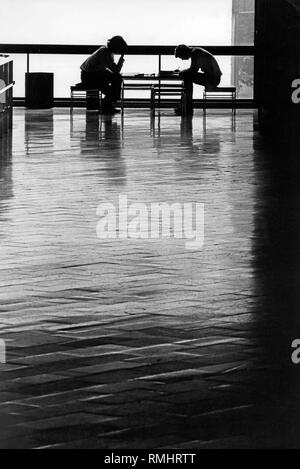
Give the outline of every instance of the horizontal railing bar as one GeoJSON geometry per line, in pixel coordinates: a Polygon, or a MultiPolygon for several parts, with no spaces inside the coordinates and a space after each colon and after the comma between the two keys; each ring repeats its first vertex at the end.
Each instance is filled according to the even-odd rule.
{"type": "MultiPolygon", "coordinates": [[[[93,53],[100,45],[66,45],[44,44],[0,44],[0,53],[21,54],[62,54],[66,55],[71,54],[87,55],[93,53]]],[[[255,46],[191,46],[194,47],[203,47],[214,55],[221,56],[253,56],[255,52],[255,46]]],[[[129,55],[173,55],[176,46],[146,45],[130,45],[126,53],[129,55]]]]}

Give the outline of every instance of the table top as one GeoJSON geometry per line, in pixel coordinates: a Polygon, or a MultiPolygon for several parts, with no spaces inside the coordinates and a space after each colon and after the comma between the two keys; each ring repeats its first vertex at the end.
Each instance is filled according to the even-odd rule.
{"type": "Polygon", "coordinates": [[[153,81],[160,81],[164,80],[169,81],[182,81],[181,77],[177,74],[162,74],[164,75],[158,74],[151,74],[137,73],[133,73],[131,74],[125,74],[123,75],[123,79],[131,80],[148,81],[152,80],[153,81]]]}

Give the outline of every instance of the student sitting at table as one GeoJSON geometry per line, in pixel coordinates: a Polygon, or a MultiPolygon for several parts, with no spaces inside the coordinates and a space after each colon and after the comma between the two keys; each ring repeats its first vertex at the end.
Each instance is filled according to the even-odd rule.
{"type": "Polygon", "coordinates": [[[81,66],[81,76],[82,84],[88,88],[95,88],[100,90],[104,93],[105,97],[102,102],[102,112],[111,114],[120,111],[115,108],[117,102],[120,98],[122,81],[122,77],[120,73],[124,63],[124,55],[127,48],[127,44],[121,36],[114,36],[108,41],[106,46],[102,46],[91,55],[81,66]],[[120,54],[121,56],[117,64],[114,59],[114,54],[120,54]]]}
{"type": "Polygon", "coordinates": [[[191,59],[191,64],[189,68],[180,72],[180,75],[183,79],[186,91],[187,103],[187,114],[193,114],[193,83],[204,86],[208,91],[216,88],[220,84],[222,73],[218,64],[214,56],[204,49],[200,48],[192,48],[182,44],[175,48],[175,57],[183,60],[187,60],[191,59]]]}

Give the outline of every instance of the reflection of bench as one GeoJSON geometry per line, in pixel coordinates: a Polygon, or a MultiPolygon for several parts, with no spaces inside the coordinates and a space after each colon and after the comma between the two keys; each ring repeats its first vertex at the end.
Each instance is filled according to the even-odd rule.
{"type": "Polygon", "coordinates": [[[151,86],[151,110],[154,115],[156,106],[160,106],[163,101],[161,98],[164,96],[171,98],[178,96],[180,97],[181,109],[182,115],[186,115],[186,96],[185,89],[183,84],[156,84],[151,86]]]}
{"type": "Polygon", "coordinates": [[[205,89],[203,95],[203,109],[204,113],[206,113],[208,102],[209,101],[226,101],[231,103],[232,111],[232,112],[235,116],[236,112],[236,87],[232,86],[226,86],[222,87],[218,87],[214,89],[208,90],[205,89]]]}
{"type": "Polygon", "coordinates": [[[82,83],[70,87],[70,99],[71,97],[70,105],[70,109],[72,113],[74,106],[76,98],[80,100],[85,99],[86,101],[86,108],[90,110],[100,110],[101,106],[102,98],[102,94],[101,90],[97,89],[93,89],[85,87],[82,83]]]}

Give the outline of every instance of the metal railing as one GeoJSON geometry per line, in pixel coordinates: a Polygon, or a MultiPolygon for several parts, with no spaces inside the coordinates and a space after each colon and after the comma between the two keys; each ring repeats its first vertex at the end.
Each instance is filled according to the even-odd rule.
{"type": "MultiPolygon", "coordinates": [[[[0,44],[0,53],[17,54],[27,54],[27,71],[30,71],[30,54],[50,54],[73,55],[88,55],[94,52],[101,45],[77,45],[29,44],[0,44]]],[[[126,54],[131,55],[155,55],[159,58],[164,55],[174,55],[174,52],[176,45],[165,46],[161,45],[129,45],[126,54]]],[[[214,55],[221,56],[254,56],[255,49],[254,46],[198,46],[193,47],[203,47],[214,55]]]]}
{"type": "MultiPolygon", "coordinates": [[[[44,44],[0,44],[0,53],[13,54],[25,54],[27,59],[26,62],[26,70],[28,74],[30,71],[30,59],[31,55],[36,55],[40,54],[45,55],[89,55],[99,48],[101,45],[66,45],[44,44]]],[[[162,56],[173,56],[176,45],[170,45],[166,46],[162,45],[129,45],[126,53],[127,55],[146,56],[157,56],[158,73],[160,73],[162,65],[162,56]]],[[[215,56],[229,56],[233,57],[244,56],[255,56],[255,49],[254,45],[238,46],[215,46],[199,45],[191,47],[203,47],[215,56]]]]}

